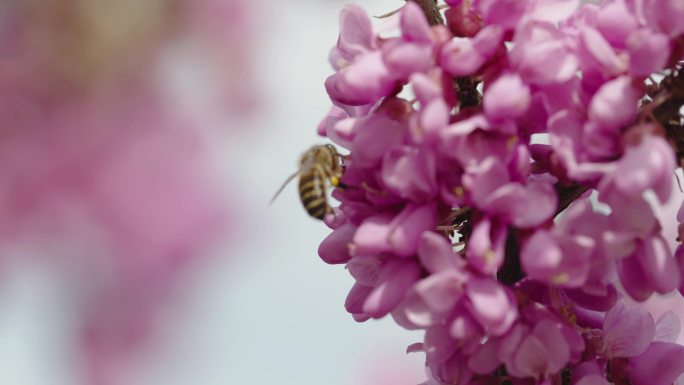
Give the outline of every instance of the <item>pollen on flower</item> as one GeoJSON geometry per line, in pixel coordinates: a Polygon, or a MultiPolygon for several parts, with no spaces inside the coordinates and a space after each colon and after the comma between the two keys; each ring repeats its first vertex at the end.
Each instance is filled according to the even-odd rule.
{"type": "Polygon", "coordinates": [[[566,304],[561,307],[560,311],[564,318],[566,320],[573,325],[577,325],[577,317],[575,313],[571,310],[571,306],[568,304],[566,304]]]}
{"type": "Polygon", "coordinates": [[[489,249],[485,252],[484,256],[485,262],[489,264],[490,263],[494,260],[495,256],[495,254],[494,250],[490,249],[489,249]]]}
{"type": "Polygon", "coordinates": [[[568,282],[570,278],[568,274],[566,273],[561,273],[552,277],[551,282],[552,284],[556,285],[560,285],[564,284],[568,282]]]}
{"type": "Polygon", "coordinates": [[[507,140],[506,143],[507,147],[509,150],[513,148],[519,141],[519,139],[517,135],[510,135],[507,140]]]}

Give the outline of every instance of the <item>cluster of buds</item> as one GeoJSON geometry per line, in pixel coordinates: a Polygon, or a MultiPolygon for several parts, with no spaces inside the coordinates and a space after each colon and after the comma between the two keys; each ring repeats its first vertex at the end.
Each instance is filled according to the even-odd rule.
{"type": "MultiPolygon", "coordinates": [[[[645,301],[654,293],[684,292],[684,246],[672,251],[654,211],[671,199],[675,172],[684,150],[681,106],[684,102],[684,3],[680,0],[611,0],[598,5],[556,0],[446,0],[447,6],[424,0],[407,2],[394,18],[397,33],[376,30],[362,8],[348,5],[341,13],[339,38],[329,57],[336,72],[324,83],[334,106],[317,131],[350,153],[344,160],[343,187],[332,192],[340,204],[324,220],[333,231],[320,245],[319,256],[329,264],[344,264],[356,281],[347,298],[345,307],[358,322],[390,315],[401,327],[425,330],[424,340],[407,349],[425,352],[429,384],[595,384],[670,385],[684,372],[684,347],[675,343],[680,328],[678,318],[670,311],[656,321],[644,308],[626,306],[623,300],[645,301]]],[[[684,208],[677,219],[684,222],[684,208]]]]}

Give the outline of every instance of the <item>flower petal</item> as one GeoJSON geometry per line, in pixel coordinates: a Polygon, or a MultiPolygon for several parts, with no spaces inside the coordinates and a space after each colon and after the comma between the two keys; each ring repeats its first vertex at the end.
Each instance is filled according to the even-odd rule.
{"type": "Polygon", "coordinates": [[[592,98],[588,111],[590,120],[598,124],[603,127],[613,129],[619,129],[632,121],[636,115],[637,111],[637,102],[642,96],[641,92],[633,85],[630,77],[622,76],[605,83],[592,98]]]}
{"type": "Polygon", "coordinates": [[[373,41],[374,37],[373,33],[371,20],[363,9],[358,6],[350,4],[343,9],[340,14],[340,34],[338,40],[337,46],[340,51],[347,60],[351,60],[355,56],[368,51],[372,49],[373,41]]]}
{"type": "Polygon", "coordinates": [[[488,86],[484,94],[483,106],[487,117],[494,120],[509,119],[514,119],[519,117],[526,113],[530,105],[531,99],[531,95],[529,87],[523,82],[519,75],[515,74],[506,74],[496,79],[492,84],[488,86]]]}
{"type": "Polygon", "coordinates": [[[392,250],[396,255],[408,257],[416,254],[422,234],[426,231],[434,229],[437,223],[435,208],[435,204],[430,204],[421,206],[409,205],[394,219],[390,225],[390,229],[387,240],[392,250]]]}
{"type": "Polygon", "coordinates": [[[510,327],[517,317],[517,309],[511,295],[499,284],[491,279],[479,278],[471,278],[466,285],[466,290],[469,300],[469,308],[473,316],[483,328],[491,334],[497,336],[504,334],[510,327]]]}
{"type": "Polygon", "coordinates": [[[656,325],[656,331],[655,336],[653,341],[666,342],[675,342],[680,334],[681,328],[681,323],[679,317],[675,313],[671,311],[667,311],[657,320],[656,325]]]}
{"type": "Polygon", "coordinates": [[[370,217],[363,221],[353,236],[352,254],[355,256],[373,256],[390,249],[388,238],[390,230],[390,224],[393,219],[392,215],[388,214],[382,214],[370,217]]]}
{"type": "Polygon", "coordinates": [[[424,13],[416,3],[409,1],[403,6],[400,16],[400,25],[403,37],[408,41],[413,41],[430,44],[432,42],[430,28],[424,13]]]}
{"type": "Polygon", "coordinates": [[[373,288],[371,292],[363,303],[363,312],[374,318],[379,318],[389,313],[404,297],[408,289],[419,279],[420,273],[420,267],[414,261],[405,261],[393,260],[385,264],[381,269],[378,279],[379,284],[373,288]]]}
{"type": "Polygon", "coordinates": [[[661,342],[653,342],[644,353],[636,357],[630,359],[626,369],[629,375],[629,379],[633,385],[671,385],[684,371],[684,346],[676,344],[661,342]]]}
{"type": "Polygon", "coordinates": [[[463,268],[464,264],[461,258],[453,252],[451,244],[448,239],[441,235],[433,232],[424,232],[421,237],[418,249],[419,258],[424,267],[431,273],[437,273],[452,269],[458,269],[463,268]]]}
{"type": "Polygon", "coordinates": [[[318,254],[323,261],[329,264],[337,264],[346,263],[351,258],[349,250],[349,246],[356,231],[356,227],[348,223],[346,223],[329,234],[321,243],[318,249],[318,254]]]}
{"type": "Polygon", "coordinates": [[[627,309],[622,303],[618,303],[615,307],[608,312],[604,321],[603,329],[604,333],[602,349],[605,355],[610,358],[617,357],[631,357],[636,356],[644,352],[655,336],[655,323],[649,312],[642,308],[637,308],[627,309]]]}

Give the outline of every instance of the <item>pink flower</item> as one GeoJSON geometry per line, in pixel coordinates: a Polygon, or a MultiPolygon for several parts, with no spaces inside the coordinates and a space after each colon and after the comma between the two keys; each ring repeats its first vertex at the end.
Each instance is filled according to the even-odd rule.
{"type": "Polygon", "coordinates": [[[340,34],[337,43],[337,48],[341,56],[348,61],[352,60],[357,56],[373,50],[377,47],[370,19],[362,8],[354,5],[347,5],[340,14],[340,34]]]}
{"type": "Polygon", "coordinates": [[[627,42],[630,54],[630,71],[633,75],[640,76],[647,76],[665,66],[669,57],[671,52],[670,41],[665,35],[654,33],[647,29],[641,29],[635,31],[629,35],[627,42]]]}
{"type": "Polygon", "coordinates": [[[622,127],[633,120],[637,111],[637,102],[641,94],[638,88],[632,84],[632,79],[623,76],[608,82],[603,85],[594,96],[589,107],[589,117],[592,122],[606,129],[617,129],[622,127]]]}
{"type": "Polygon", "coordinates": [[[357,282],[348,296],[347,309],[360,321],[390,313],[399,326],[424,331],[424,339],[409,350],[425,352],[430,384],[561,384],[570,376],[572,384],[642,383],[662,365],[663,374],[655,381],[669,384],[681,374],[681,360],[652,358],[681,348],[670,343],[680,324],[670,315],[656,322],[640,308],[628,310],[618,301],[625,294],[640,302],[654,294],[683,290],[684,248],[679,245],[674,256],[654,211],[671,198],[672,178],[680,154],[675,91],[681,75],[672,55],[684,43],[673,21],[681,8],[671,0],[611,1],[577,8],[578,1],[448,0],[447,26],[429,26],[417,4],[432,12],[433,2],[408,2],[399,15],[399,36],[383,38],[373,35],[366,16],[355,8],[352,15],[359,31],[342,31],[341,40],[358,42],[353,55],[338,53],[337,72],[326,84],[336,106],[318,132],[350,150],[344,169],[345,188],[334,192],[343,219],[326,221],[335,231],[321,244],[320,256],[330,263],[345,262],[357,282]],[[598,191],[598,202],[589,197],[598,191]]]}
{"type": "Polygon", "coordinates": [[[0,160],[0,174],[5,182],[0,189],[2,246],[50,239],[54,245],[75,245],[71,250],[56,248],[49,258],[60,266],[59,273],[77,274],[73,284],[79,296],[72,310],[76,341],[70,341],[78,351],[83,381],[91,385],[116,384],[140,349],[145,349],[160,320],[160,311],[172,301],[174,289],[189,269],[205,262],[206,253],[214,243],[232,233],[235,215],[232,192],[223,191],[224,177],[213,172],[211,147],[207,141],[206,114],[179,105],[173,94],[159,85],[161,54],[181,39],[193,46],[193,58],[208,62],[216,96],[204,104],[219,104],[222,116],[243,116],[254,106],[259,87],[252,71],[253,30],[248,22],[252,6],[240,0],[202,0],[198,1],[162,2],[17,2],[4,7],[0,44],[4,52],[0,65],[0,88],[5,102],[0,110],[3,127],[0,160]],[[202,119],[188,119],[188,115],[202,115],[202,119]],[[69,270],[78,265],[78,273],[69,270]]]}
{"type": "Polygon", "coordinates": [[[488,87],[483,103],[484,110],[488,118],[495,120],[503,118],[516,118],[521,116],[526,113],[531,102],[531,97],[529,88],[518,75],[512,74],[508,74],[500,77],[488,87]]]}
{"type": "Polygon", "coordinates": [[[443,46],[441,54],[441,62],[444,69],[449,73],[456,76],[472,74],[476,72],[493,56],[502,40],[503,36],[503,32],[501,28],[495,27],[489,27],[481,30],[472,38],[455,38],[443,46]]]}
{"type": "Polygon", "coordinates": [[[536,325],[521,341],[511,361],[507,366],[508,371],[517,377],[531,377],[535,378],[544,377],[550,374],[555,373],[564,367],[570,357],[570,349],[565,341],[559,326],[549,321],[544,320],[536,325]]]}
{"type": "Polygon", "coordinates": [[[684,32],[684,28],[679,21],[681,16],[684,15],[684,7],[678,0],[654,0],[648,4],[644,4],[641,10],[645,14],[649,26],[656,31],[664,33],[671,37],[677,36],[684,32]]]}
{"type": "Polygon", "coordinates": [[[513,42],[514,46],[510,53],[510,60],[512,65],[526,82],[537,85],[545,85],[566,82],[574,76],[578,66],[578,61],[571,49],[564,40],[563,33],[550,23],[537,21],[527,21],[518,25],[513,42]]]}
{"type": "Polygon", "coordinates": [[[608,312],[607,311],[603,326],[603,333],[602,345],[599,350],[606,358],[621,357],[631,357],[639,355],[644,352],[654,338],[656,329],[655,322],[649,312],[641,308],[628,309],[621,303],[619,303],[608,312]]]}
{"type": "Polygon", "coordinates": [[[671,343],[657,342],[652,342],[644,353],[631,359],[625,370],[632,384],[637,385],[666,385],[671,384],[684,373],[684,361],[682,357],[684,354],[684,346],[671,343]]]}
{"type": "Polygon", "coordinates": [[[614,183],[618,191],[623,194],[628,194],[636,197],[641,195],[649,189],[653,191],[661,202],[665,202],[669,199],[672,188],[672,174],[674,173],[675,159],[670,147],[662,138],[647,136],[641,140],[639,144],[627,148],[615,171],[614,183]]]}
{"type": "Polygon", "coordinates": [[[469,301],[467,305],[472,315],[487,333],[496,336],[502,335],[507,332],[517,317],[517,310],[512,293],[501,285],[490,279],[483,278],[473,279],[469,280],[466,286],[466,291],[469,301]]]}

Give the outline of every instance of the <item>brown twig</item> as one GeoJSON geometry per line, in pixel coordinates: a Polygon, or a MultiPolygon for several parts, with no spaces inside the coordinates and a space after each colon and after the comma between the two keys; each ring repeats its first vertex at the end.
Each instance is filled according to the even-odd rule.
{"type": "Polygon", "coordinates": [[[563,211],[573,202],[589,190],[589,187],[584,185],[574,183],[572,184],[565,184],[557,183],[554,187],[556,191],[558,198],[558,203],[556,212],[555,216],[559,214],[563,211]]]}
{"type": "Polygon", "coordinates": [[[437,4],[437,0],[406,0],[411,1],[419,5],[421,9],[425,15],[429,24],[432,25],[444,25],[444,20],[441,14],[439,5],[437,4]]]}
{"type": "Polygon", "coordinates": [[[461,110],[467,108],[480,106],[482,102],[482,96],[477,89],[478,83],[480,82],[472,77],[457,77],[455,81],[457,88],[457,92],[458,96],[459,104],[461,110]]]}
{"type": "Polygon", "coordinates": [[[684,103],[684,69],[680,68],[675,68],[672,72],[663,79],[657,86],[651,101],[642,107],[642,116],[647,119],[653,120],[663,128],[667,138],[674,150],[680,165],[684,165],[684,127],[682,127],[682,118],[680,110],[684,103]]]}

